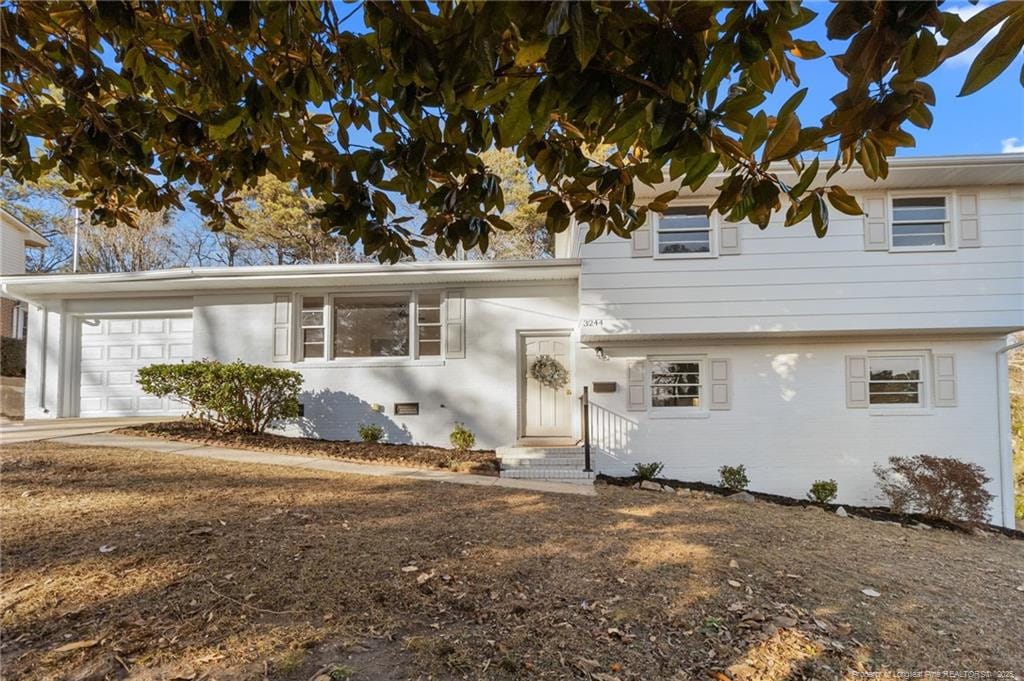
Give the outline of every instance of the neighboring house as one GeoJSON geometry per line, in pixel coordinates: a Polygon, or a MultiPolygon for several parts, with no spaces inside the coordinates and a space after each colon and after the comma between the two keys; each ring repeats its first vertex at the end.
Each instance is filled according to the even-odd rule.
{"type": "MultiPolygon", "coordinates": [[[[802,497],[814,480],[834,478],[845,503],[877,502],[873,465],[893,455],[934,454],[980,463],[992,479],[994,522],[1012,525],[1013,490],[1005,377],[1007,334],[1024,329],[1024,155],[893,159],[888,180],[876,184],[853,172],[837,179],[860,198],[867,217],[833,214],[827,238],[816,239],[809,223],[784,229],[779,215],[767,230],[706,217],[715,178],[626,241],[610,236],[583,245],[581,230],[558,236],[555,259],[526,262],[429,262],[391,266],[349,265],[192,269],[126,274],[38,276],[4,279],[4,290],[31,302],[28,417],[167,414],[175,405],[140,393],[132,372],[147,363],[195,358],[237,359],[300,370],[305,379],[304,414],[286,432],[329,438],[355,438],[359,423],[379,422],[391,441],[445,444],[455,421],[472,428],[481,447],[574,444],[581,438],[580,394],[589,388],[593,470],[624,475],[637,462],[662,461],[667,477],[716,482],[720,465],[746,465],[754,489],[802,497]],[[570,371],[570,381],[558,391],[540,384],[528,371],[539,355],[552,355],[570,371]]],[[[510,462],[527,464],[529,455],[544,456],[549,468],[524,467],[520,475],[582,476],[577,450],[502,450],[510,462]]],[[[641,190],[651,197],[666,187],[641,190]]]]}
{"type": "MultiPolygon", "coordinates": [[[[4,209],[0,208],[0,276],[25,274],[25,252],[27,248],[44,248],[50,244],[46,238],[4,209]]],[[[0,337],[24,338],[27,327],[28,311],[26,305],[15,299],[0,295],[0,337]]]]}

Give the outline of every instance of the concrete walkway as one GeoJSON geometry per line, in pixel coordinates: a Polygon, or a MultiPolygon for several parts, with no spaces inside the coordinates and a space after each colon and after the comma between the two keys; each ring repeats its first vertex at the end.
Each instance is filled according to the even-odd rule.
{"type": "Polygon", "coordinates": [[[432,469],[420,469],[398,466],[355,463],[332,459],[210,446],[167,440],[102,433],[57,435],[47,439],[68,444],[103,447],[118,447],[199,458],[250,464],[281,466],[328,472],[442,482],[467,485],[498,487],[543,492],[595,496],[596,492],[592,484],[582,484],[520,479],[508,479],[489,476],[456,473],[432,469]]]}
{"type": "Polygon", "coordinates": [[[4,445],[22,442],[45,440],[90,433],[100,433],[131,425],[174,420],[174,417],[111,417],[109,418],[75,418],[19,420],[0,419],[0,445],[4,445]]]}

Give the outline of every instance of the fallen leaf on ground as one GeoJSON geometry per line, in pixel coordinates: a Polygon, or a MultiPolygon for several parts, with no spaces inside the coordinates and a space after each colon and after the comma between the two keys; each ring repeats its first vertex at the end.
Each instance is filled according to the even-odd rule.
{"type": "Polygon", "coordinates": [[[90,639],[88,640],[81,640],[65,644],[57,648],[52,651],[57,653],[64,652],[68,652],[81,649],[88,648],[95,646],[99,643],[99,639],[90,639]]]}
{"type": "Polygon", "coordinates": [[[861,591],[864,595],[874,598],[880,597],[880,592],[870,588],[866,588],[861,591]]]}

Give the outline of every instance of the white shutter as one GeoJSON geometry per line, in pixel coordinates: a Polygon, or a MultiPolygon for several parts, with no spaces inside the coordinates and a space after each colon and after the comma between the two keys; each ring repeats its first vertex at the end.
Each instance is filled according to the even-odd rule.
{"type": "Polygon", "coordinates": [[[466,318],[464,290],[448,290],[445,296],[445,327],[446,357],[450,359],[460,359],[466,357],[466,318]]]}
{"type": "Polygon", "coordinates": [[[978,213],[978,194],[960,194],[958,198],[959,210],[959,248],[976,248],[981,246],[979,214],[978,213]]]}
{"type": "Polygon", "coordinates": [[[635,230],[631,235],[631,257],[651,257],[653,252],[652,245],[652,231],[649,225],[645,225],[635,230]]]}
{"type": "Polygon", "coordinates": [[[846,402],[848,408],[867,408],[869,404],[868,383],[868,356],[846,356],[846,402]]]}
{"type": "Polygon", "coordinates": [[[955,358],[953,354],[935,354],[933,358],[934,380],[934,407],[955,407],[957,403],[957,392],[955,358]]]}
{"type": "Polygon", "coordinates": [[[735,223],[725,223],[724,221],[720,224],[719,231],[719,255],[737,255],[741,253],[740,244],[740,225],[735,223]]]}
{"type": "Polygon", "coordinates": [[[709,360],[709,379],[707,383],[710,397],[708,406],[709,410],[731,410],[731,371],[730,360],[722,358],[709,360]]]}
{"type": "Polygon", "coordinates": [[[646,369],[644,360],[631,361],[628,368],[627,387],[627,407],[629,411],[646,411],[647,405],[646,398],[645,381],[646,369]]]}
{"type": "Polygon", "coordinates": [[[865,213],[864,218],[864,249],[870,251],[887,251],[889,247],[889,223],[887,215],[887,201],[884,195],[864,196],[862,207],[865,213]]]}
{"type": "Polygon", "coordinates": [[[275,294],[273,302],[274,315],[273,334],[273,362],[286,362],[291,360],[291,296],[287,294],[275,294]]]}

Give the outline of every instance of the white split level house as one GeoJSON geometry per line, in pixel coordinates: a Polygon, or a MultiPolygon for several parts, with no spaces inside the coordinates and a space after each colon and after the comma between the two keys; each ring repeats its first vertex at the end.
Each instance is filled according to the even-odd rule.
{"type": "MultiPolygon", "coordinates": [[[[851,171],[835,179],[858,197],[867,215],[853,218],[833,211],[827,237],[819,240],[808,223],[785,228],[779,215],[766,230],[707,217],[716,177],[625,240],[609,235],[584,244],[584,227],[557,236],[555,258],[523,262],[478,261],[183,269],[123,274],[18,276],[2,279],[3,292],[30,306],[26,417],[35,418],[165,415],[181,407],[141,392],[134,371],[150,363],[205,358],[256,363],[299,370],[304,378],[303,417],[279,427],[286,434],[355,440],[360,423],[382,424],[389,442],[446,445],[455,422],[469,426],[481,447],[500,448],[505,476],[583,478],[581,394],[589,392],[589,438],[593,472],[628,475],[636,462],[664,462],[664,477],[716,483],[720,465],[745,465],[754,490],[803,497],[815,479],[836,479],[841,503],[880,503],[872,466],[894,455],[932,454],[979,463],[991,478],[992,522],[1013,526],[1013,489],[1006,353],[1010,335],[1024,328],[1024,154],[993,156],[894,159],[887,180],[875,183],[851,171]],[[569,382],[558,390],[542,385],[529,374],[540,355],[551,355],[569,371],[569,382]]],[[[668,188],[639,188],[650,197],[668,188]]]]}

